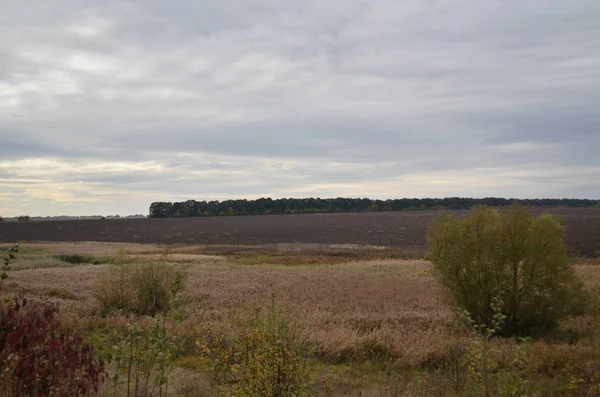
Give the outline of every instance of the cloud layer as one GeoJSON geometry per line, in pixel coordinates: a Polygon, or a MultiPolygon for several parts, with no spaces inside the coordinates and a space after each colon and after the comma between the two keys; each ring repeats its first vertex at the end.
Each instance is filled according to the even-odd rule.
{"type": "Polygon", "coordinates": [[[145,213],[151,201],[164,200],[318,196],[420,197],[435,196],[569,197],[600,198],[600,6],[593,0],[478,1],[474,0],[343,1],[329,0],[290,2],[267,0],[193,1],[32,1],[27,3],[8,0],[0,8],[0,216],[117,213],[145,213]]]}

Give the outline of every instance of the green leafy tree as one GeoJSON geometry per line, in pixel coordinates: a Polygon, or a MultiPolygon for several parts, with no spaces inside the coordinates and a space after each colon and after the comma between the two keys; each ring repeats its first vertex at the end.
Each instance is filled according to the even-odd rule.
{"type": "Polygon", "coordinates": [[[245,200],[205,201],[188,200],[184,202],[156,202],[151,204],[149,218],[184,217],[230,215],[304,213],[382,211],[444,209],[455,210],[470,209],[477,205],[502,206],[509,206],[513,203],[534,207],[591,207],[596,206],[597,202],[589,199],[525,199],[483,198],[479,199],[454,197],[446,198],[400,199],[376,200],[365,198],[309,198],[283,198],[279,199],[263,198],[255,200],[245,200]]]}
{"type": "Polygon", "coordinates": [[[428,258],[432,261],[441,282],[451,294],[460,307],[468,311],[473,321],[482,326],[491,327],[495,313],[491,309],[495,298],[503,302],[501,310],[506,319],[501,333],[505,335],[524,334],[533,334],[550,330],[558,325],[558,320],[566,315],[583,313],[586,302],[586,294],[568,261],[568,253],[565,241],[565,228],[556,218],[548,214],[534,218],[525,207],[516,204],[501,212],[484,206],[476,207],[469,216],[461,220],[448,213],[443,213],[434,220],[430,226],[427,237],[429,245],[428,258]]]}

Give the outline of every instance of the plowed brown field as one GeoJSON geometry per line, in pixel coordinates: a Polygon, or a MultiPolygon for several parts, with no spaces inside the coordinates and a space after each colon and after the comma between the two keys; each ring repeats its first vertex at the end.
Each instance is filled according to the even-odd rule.
{"type": "MultiPolygon", "coordinates": [[[[74,220],[64,220],[14,223],[10,222],[0,223],[0,241],[8,242],[19,241],[86,241],[170,244],[230,244],[253,245],[289,243],[336,244],[362,244],[388,246],[425,251],[425,234],[428,223],[435,217],[438,211],[405,211],[397,212],[274,215],[163,219],[74,220]]],[[[548,212],[565,217],[567,229],[567,241],[573,255],[594,256],[600,249],[600,208],[557,208],[553,209],[533,209],[534,213],[548,212]]],[[[468,211],[452,211],[461,216],[468,211]]]]}

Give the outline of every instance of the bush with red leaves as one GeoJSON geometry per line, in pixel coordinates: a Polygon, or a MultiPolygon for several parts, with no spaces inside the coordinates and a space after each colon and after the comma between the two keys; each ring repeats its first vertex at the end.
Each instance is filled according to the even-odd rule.
{"type": "Polygon", "coordinates": [[[97,392],[105,377],[105,370],[103,361],[96,358],[92,347],[84,342],[80,335],[67,328],[62,327],[56,317],[58,306],[51,304],[28,304],[24,297],[8,303],[0,303],[0,389],[9,396],[88,396],[97,392]]]}

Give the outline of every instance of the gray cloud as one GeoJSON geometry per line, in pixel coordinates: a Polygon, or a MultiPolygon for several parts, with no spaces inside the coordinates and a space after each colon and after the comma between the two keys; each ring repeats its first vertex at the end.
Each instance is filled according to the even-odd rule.
{"type": "Polygon", "coordinates": [[[145,212],[150,201],[270,196],[438,196],[599,197],[600,97],[600,7],[592,0],[530,0],[517,3],[497,0],[325,1],[284,2],[269,0],[189,1],[40,1],[3,3],[0,21],[0,215],[73,213],[145,212]]]}

